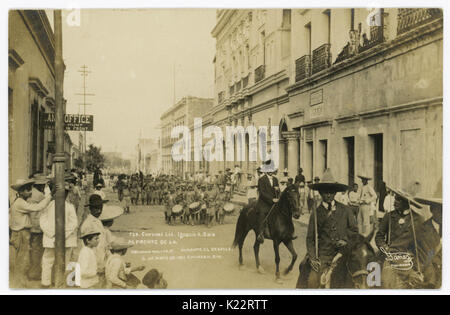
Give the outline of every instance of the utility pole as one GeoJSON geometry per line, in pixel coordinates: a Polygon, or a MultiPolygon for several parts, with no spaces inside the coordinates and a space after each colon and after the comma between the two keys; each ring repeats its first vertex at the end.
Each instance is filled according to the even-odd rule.
{"type": "MultiPolygon", "coordinates": [[[[86,115],[86,106],[89,105],[93,105],[90,103],[86,103],[86,96],[95,96],[95,94],[90,93],[86,93],[86,78],[91,71],[87,70],[88,66],[84,65],[80,67],[80,70],[78,70],[83,78],[83,93],[76,93],[76,95],[82,95],[83,97],[83,103],[78,103],[79,106],[83,106],[83,115],[86,115]]],[[[83,158],[84,166],[84,172],[86,173],[87,166],[86,159],[87,155],[86,144],[87,139],[86,138],[86,130],[84,130],[83,140],[84,140],[83,146],[84,148],[84,160],[83,158]]]]}
{"type": "Polygon", "coordinates": [[[63,288],[65,281],[64,277],[65,273],[65,187],[64,183],[65,167],[64,140],[64,118],[63,93],[64,65],[62,55],[62,21],[61,10],[54,10],[54,17],[55,51],[55,58],[54,62],[55,68],[55,101],[56,105],[55,112],[55,142],[56,152],[52,162],[55,163],[55,177],[56,183],[55,204],[55,288],[63,288]]]}

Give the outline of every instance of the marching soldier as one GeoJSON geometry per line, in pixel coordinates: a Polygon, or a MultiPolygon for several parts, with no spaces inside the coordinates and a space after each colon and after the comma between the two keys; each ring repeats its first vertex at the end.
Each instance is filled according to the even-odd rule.
{"type": "Polygon", "coordinates": [[[172,209],[175,205],[175,190],[173,189],[171,189],[169,194],[167,194],[165,201],[165,219],[167,224],[170,225],[172,224],[172,209]]]}
{"type": "Polygon", "coordinates": [[[224,215],[225,217],[224,207],[226,199],[225,188],[225,187],[223,184],[219,186],[219,192],[217,201],[216,214],[216,220],[220,225],[224,224],[224,215]]]}
{"type": "Polygon", "coordinates": [[[330,269],[334,269],[336,276],[336,284],[344,283],[343,278],[346,274],[347,270],[337,263],[340,256],[346,247],[349,239],[358,232],[354,217],[349,207],[335,201],[334,198],[338,191],[346,191],[347,186],[339,183],[335,181],[330,169],[327,169],[324,174],[323,179],[320,183],[312,184],[311,189],[317,190],[322,198],[322,202],[314,211],[310,218],[306,240],[307,254],[300,266],[300,275],[297,288],[319,288],[321,284],[321,280],[322,274],[329,273],[330,269]]]}
{"type": "Polygon", "coordinates": [[[189,224],[190,210],[189,205],[191,205],[195,200],[195,194],[193,190],[193,186],[189,184],[188,188],[188,192],[186,194],[186,198],[184,208],[183,219],[183,223],[185,224],[189,224]]]}

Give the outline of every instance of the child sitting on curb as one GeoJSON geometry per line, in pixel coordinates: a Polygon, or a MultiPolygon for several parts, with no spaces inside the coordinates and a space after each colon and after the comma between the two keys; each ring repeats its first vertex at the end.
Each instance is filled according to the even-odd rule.
{"type": "Polygon", "coordinates": [[[111,244],[111,254],[107,260],[106,265],[105,271],[106,277],[106,289],[116,289],[120,288],[125,289],[134,289],[140,284],[140,280],[131,273],[137,271],[142,271],[146,268],[142,266],[134,268],[131,268],[130,264],[126,264],[123,260],[123,256],[127,253],[127,249],[133,246],[122,239],[115,239],[111,244]]]}

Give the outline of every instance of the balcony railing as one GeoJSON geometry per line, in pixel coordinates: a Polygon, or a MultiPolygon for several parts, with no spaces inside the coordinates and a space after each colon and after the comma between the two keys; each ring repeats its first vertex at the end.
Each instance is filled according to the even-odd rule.
{"type": "Polygon", "coordinates": [[[331,45],[329,44],[324,44],[318,48],[313,51],[312,58],[312,74],[319,72],[328,68],[331,66],[331,54],[330,49],[331,45]]]}
{"type": "Polygon", "coordinates": [[[311,74],[311,57],[310,55],[306,55],[296,60],[295,65],[295,82],[298,82],[310,76],[311,74]]]}
{"type": "Polygon", "coordinates": [[[265,65],[262,65],[255,69],[255,83],[256,83],[264,79],[265,75],[265,65]]]}
{"type": "Polygon", "coordinates": [[[235,83],[235,92],[239,92],[241,89],[241,81],[239,81],[235,83]]]}
{"type": "Polygon", "coordinates": [[[383,26],[371,26],[370,29],[371,38],[369,39],[364,39],[363,37],[363,45],[359,48],[359,52],[362,52],[367,50],[383,42],[384,42],[384,37],[383,26]]]}
{"type": "Polygon", "coordinates": [[[246,88],[248,86],[249,80],[249,75],[246,76],[246,77],[242,79],[242,84],[243,88],[246,88]]]}
{"type": "Polygon", "coordinates": [[[441,9],[434,9],[421,8],[417,9],[398,9],[398,21],[397,34],[399,35],[408,31],[418,26],[422,25],[431,21],[435,19],[441,18],[443,14],[441,9]]]}
{"type": "Polygon", "coordinates": [[[222,101],[224,100],[224,93],[222,90],[219,94],[218,92],[218,102],[219,104],[223,102],[222,101]]]}

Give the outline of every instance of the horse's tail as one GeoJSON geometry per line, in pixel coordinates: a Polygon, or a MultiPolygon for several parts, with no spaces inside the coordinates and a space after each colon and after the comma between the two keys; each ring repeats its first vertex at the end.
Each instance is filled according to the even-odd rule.
{"type": "Polygon", "coordinates": [[[235,237],[232,246],[234,248],[238,245],[242,243],[247,231],[246,232],[247,225],[247,221],[248,207],[244,207],[240,213],[236,224],[235,237]]]}

